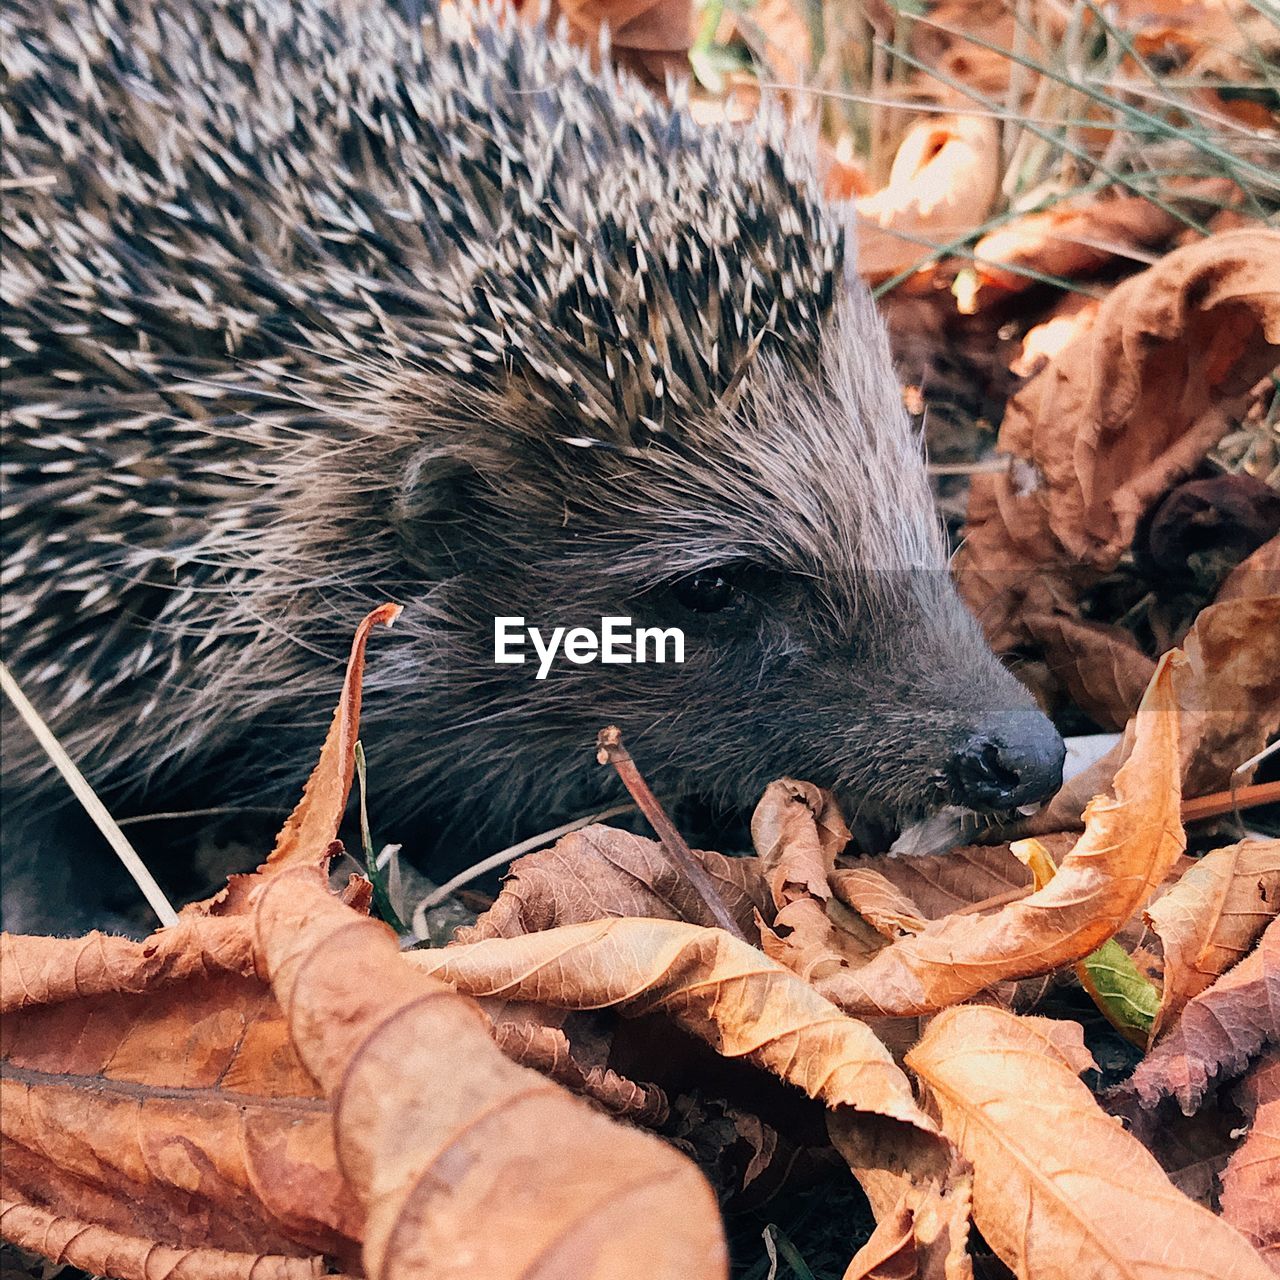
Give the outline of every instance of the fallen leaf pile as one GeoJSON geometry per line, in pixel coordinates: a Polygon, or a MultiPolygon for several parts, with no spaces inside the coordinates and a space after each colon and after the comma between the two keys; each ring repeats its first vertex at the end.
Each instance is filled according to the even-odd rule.
{"type": "MultiPolygon", "coordinates": [[[[970,1277],[973,1229],[1018,1276],[1265,1277],[1276,1251],[1276,1051],[1280,1046],[1280,840],[1242,840],[1195,861],[1182,856],[1180,743],[1192,663],[1175,652],[1159,663],[1130,729],[1131,750],[1110,788],[1086,808],[1083,835],[1052,838],[1027,870],[1006,845],[914,859],[842,859],[848,833],[829,795],[786,779],[768,789],[752,822],[758,857],[697,856],[752,945],[706,923],[706,907],[651,840],[595,826],[518,861],[494,907],[444,949],[403,951],[389,928],[369,917],[370,887],[360,876],[335,889],[325,872],[351,783],[365,642],[387,607],[362,623],[333,725],[304,796],[265,864],[146,940],[0,938],[3,1038],[4,1238],[32,1252],[122,1279],[325,1275],[711,1277],[729,1273],[715,1191],[683,1151],[710,1151],[697,1119],[714,1098],[722,1138],[715,1170],[721,1196],[750,1195],[825,1154],[841,1158],[865,1190],[878,1225],[865,1243],[850,1238],[847,1277],[970,1277]],[[1152,1047],[1115,1106],[1141,1116],[1175,1104],[1188,1113],[1233,1106],[1247,1131],[1199,1204],[1177,1188],[1135,1125],[1128,1134],[1079,1076],[1093,1067],[1077,1022],[1033,1014],[1035,1004],[1105,943],[1128,965],[1143,954],[1158,960],[1137,977],[1158,1004],[1152,1047]]],[[[1089,987],[1105,1013],[1125,988],[1089,987]]]]}
{"type": "Polygon", "coordinates": [[[1254,747],[1237,740],[1214,754],[1192,749],[1201,776],[1187,780],[1189,795],[1226,785],[1223,774],[1252,755],[1280,725],[1280,570],[1280,496],[1246,474],[1197,480],[1210,454],[1280,362],[1280,232],[1246,230],[1222,234],[1178,251],[1121,285],[1083,319],[1070,341],[1010,400],[997,445],[1010,461],[1007,470],[975,478],[956,576],[995,648],[1036,659],[1027,677],[1049,702],[1068,695],[1103,728],[1123,728],[1153,670],[1154,654],[1174,644],[1207,649],[1202,666],[1217,673],[1214,694],[1200,698],[1210,719],[1253,734],[1254,747]],[[1137,608],[1117,607],[1107,593],[1127,590],[1139,598],[1137,608]],[[1243,701],[1254,709],[1251,718],[1232,711],[1243,701]],[[1217,596],[1222,602],[1196,617],[1200,608],[1217,596]],[[1231,674],[1219,664],[1229,651],[1231,674]]]}

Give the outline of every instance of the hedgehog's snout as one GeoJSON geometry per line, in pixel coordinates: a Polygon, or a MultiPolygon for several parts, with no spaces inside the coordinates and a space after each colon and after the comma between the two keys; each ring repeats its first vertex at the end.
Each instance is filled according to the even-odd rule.
{"type": "Polygon", "coordinates": [[[993,715],[977,727],[956,752],[944,773],[954,803],[979,812],[1007,812],[1047,800],[1061,787],[1065,750],[1064,741],[1050,720],[1036,708],[1022,707],[993,715]]]}

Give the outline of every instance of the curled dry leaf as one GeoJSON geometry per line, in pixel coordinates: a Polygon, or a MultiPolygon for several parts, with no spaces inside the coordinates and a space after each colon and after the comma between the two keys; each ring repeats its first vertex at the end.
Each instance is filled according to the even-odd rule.
{"type": "Polygon", "coordinates": [[[431,1277],[528,1276],[543,1268],[589,1277],[721,1275],[727,1266],[714,1195],[697,1168],[675,1151],[638,1130],[619,1127],[550,1081],[505,1059],[490,1041],[487,1021],[471,1000],[405,963],[393,934],[383,924],[356,916],[329,894],[322,871],[298,866],[269,878],[261,889],[255,921],[267,972],[291,1026],[300,1057],[331,1100],[340,1166],[365,1205],[364,1262],[369,1275],[382,1275],[391,1267],[431,1277]]]}
{"type": "MultiPolygon", "coordinates": [[[[696,924],[714,926],[705,902],[673,864],[660,843],[609,827],[591,826],[562,838],[550,849],[526,855],[513,863],[496,903],[470,928],[459,929],[455,940],[466,943],[492,937],[511,937],[602,918],[626,916],[681,920],[696,924]]],[[[768,896],[758,863],[752,859],[729,858],[714,852],[692,851],[712,880],[730,912],[748,937],[754,933],[754,912],[767,908],[768,896]]]]}
{"type": "Polygon", "coordinates": [[[1186,1115],[1196,1110],[1215,1077],[1226,1081],[1240,1074],[1251,1059],[1268,1046],[1280,1044],[1280,921],[1271,921],[1254,950],[1213,985],[1187,1002],[1176,1024],[1135,1071],[1130,1083],[1142,1103],[1150,1108],[1165,1096],[1175,1096],[1186,1115]]]}
{"type": "Polygon", "coordinates": [[[785,779],[770,784],[754,812],[751,827],[761,869],[773,900],[772,927],[759,915],[756,924],[764,952],[810,982],[847,963],[863,963],[884,944],[873,928],[860,928],[858,919],[841,919],[837,904],[833,903],[830,882],[836,856],[850,838],[833,796],[811,784],[785,779]]]}
{"type": "Polygon", "coordinates": [[[370,612],[357,627],[352,643],[340,698],[318,760],[304,788],[303,796],[281,830],[263,872],[301,863],[315,866],[336,838],[351,789],[355,767],[355,748],[358,736],[367,641],[374,625],[393,625],[403,608],[388,603],[370,612]]]}
{"type": "Polygon", "coordinates": [[[1025,619],[1048,615],[1077,616],[1080,591],[1113,569],[1133,541],[1140,518],[1170,486],[1190,473],[1243,409],[1252,388],[1280,359],[1280,232],[1243,230],[1220,234],[1170,254],[1155,266],[1120,285],[1101,303],[1093,323],[1010,401],[997,445],[1015,460],[1009,471],[975,477],[971,493],[968,534],[956,561],[959,584],[995,647],[1004,651],[1032,643],[1025,619]]]}
{"type": "Polygon", "coordinates": [[[1266,1055],[1253,1067],[1235,1092],[1249,1121],[1249,1133],[1231,1157],[1222,1175],[1222,1215],[1252,1242],[1276,1273],[1280,1273],[1280,1054],[1272,1052],[1266,1055]]]}
{"type": "Polygon", "coordinates": [[[1185,873],[1179,882],[1146,910],[1146,919],[1163,944],[1164,976],[1159,1013],[1153,1031],[1154,1036],[1179,1012],[1189,999],[1199,994],[1250,951],[1269,922],[1280,912],[1280,839],[1249,839],[1208,853],[1185,873]]]}
{"type": "Polygon", "coordinates": [[[908,1189],[892,1212],[880,1218],[871,1237],[851,1261],[842,1280],[972,1280],[973,1268],[967,1249],[971,1208],[971,1180],[967,1174],[947,1189],[933,1188],[923,1195],[908,1189]]]}
{"type": "Polygon", "coordinates": [[[31,1205],[0,1199],[0,1235],[18,1247],[43,1256],[60,1266],[69,1265],[94,1274],[156,1280],[298,1280],[344,1280],[328,1271],[324,1259],[233,1253],[222,1250],[174,1248],[59,1215],[31,1205]]]}
{"type": "Polygon", "coordinates": [[[886,187],[854,201],[858,230],[858,270],[867,280],[880,281],[916,266],[929,257],[933,249],[963,238],[986,219],[995,200],[999,178],[998,130],[994,121],[982,117],[962,116],[922,121],[911,128],[897,150],[886,187]]]}
{"type": "Polygon", "coordinates": [[[1270,1274],[1254,1249],[1235,1229],[1178,1192],[1144,1147],[1099,1108],[1089,1089],[1077,1079],[1079,1054],[1065,1055],[1040,1022],[988,1007],[969,1006],[940,1013],[907,1058],[941,1115],[943,1129],[973,1165],[973,1219],[985,1238],[1016,1274],[1044,1280],[1262,1280],[1270,1274]]]}
{"type": "Polygon", "coordinates": [[[816,988],[841,1008],[855,1014],[911,1015],[932,1012],[970,998],[997,982],[1048,972],[1086,956],[1124,925],[1163,880],[1184,849],[1185,840],[1179,820],[1178,729],[1173,676],[1184,661],[1176,652],[1163,659],[1137,712],[1134,755],[1115,776],[1115,798],[1096,797],[1087,810],[1085,830],[1048,886],[985,916],[952,915],[929,923],[923,930],[886,946],[860,967],[851,967],[837,955],[819,972],[808,953],[805,958],[816,988]]]}
{"type": "MultiPolygon", "coordinates": [[[[1256,597],[1249,596],[1215,604],[1202,611],[1183,642],[1188,667],[1177,688],[1182,790],[1187,798],[1229,788],[1235,768],[1258,752],[1280,726],[1280,596],[1256,597]]],[[[1119,766],[1131,754],[1134,725],[1131,721],[1119,743],[1087,769],[1070,780],[1042,812],[1022,825],[1025,833],[1057,832],[1079,825],[1084,806],[1092,796],[1108,787],[1119,766]]]]}
{"type": "Polygon", "coordinates": [[[669,1114],[669,1105],[663,1090],[655,1086],[638,1084],[605,1067],[597,1066],[584,1067],[574,1056],[568,1037],[562,1029],[545,1025],[532,1018],[495,1022],[494,1037],[506,1056],[521,1065],[531,1067],[577,1094],[590,1098],[609,1114],[630,1120],[636,1124],[652,1126],[662,1124],[669,1114]]]}

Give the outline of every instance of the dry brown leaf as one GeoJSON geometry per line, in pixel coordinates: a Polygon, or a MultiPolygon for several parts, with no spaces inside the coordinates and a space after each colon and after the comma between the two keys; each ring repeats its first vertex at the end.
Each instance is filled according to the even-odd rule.
{"type": "Polygon", "coordinates": [[[945,1190],[934,1187],[925,1193],[909,1187],[892,1212],[881,1216],[871,1237],[852,1259],[843,1280],[972,1280],[973,1268],[967,1249],[971,1208],[971,1179],[966,1174],[945,1190]]]}
{"type": "MultiPolygon", "coordinates": [[[[142,1280],[298,1280],[344,1280],[328,1270],[323,1257],[301,1258],[200,1249],[174,1248],[70,1218],[31,1205],[0,1199],[0,1236],[21,1248],[49,1259],[57,1265],[70,1265],[91,1273],[142,1280]]],[[[26,1274],[15,1269],[13,1275],[26,1274]]]]}
{"type": "Polygon", "coordinates": [[[629,1120],[638,1125],[655,1126],[662,1124],[669,1114],[669,1104],[663,1090],[654,1085],[641,1085],[601,1065],[584,1067],[574,1055],[569,1039],[561,1028],[544,1025],[531,1017],[519,1020],[494,1021],[494,1039],[506,1056],[520,1065],[531,1067],[577,1094],[590,1098],[611,1115],[629,1120]]]}
{"type": "Polygon", "coordinates": [[[962,238],[987,218],[997,194],[999,175],[998,131],[995,122],[983,116],[926,119],[911,128],[897,150],[886,186],[878,192],[855,200],[859,274],[871,281],[880,281],[921,264],[934,248],[962,238]]]}
{"type": "MultiPolygon", "coordinates": [[[[974,248],[974,271],[979,285],[971,305],[976,310],[1037,284],[1033,277],[1008,268],[1023,267],[1069,280],[1093,273],[1117,258],[1123,261],[1145,261],[1148,250],[1166,245],[1186,224],[1172,212],[1139,195],[1113,195],[1058,202],[1050,211],[1026,214],[981,237],[974,248]]],[[[1228,200],[1239,191],[1229,179],[1211,178],[1188,184],[1179,194],[1181,202],[1211,206],[1228,200]]]]}
{"type": "Polygon", "coordinates": [[[916,1280],[919,1275],[917,1242],[914,1227],[914,1212],[904,1203],[896,1211],[878,1222],[871,1236],[854,1257],[846,1270],[843,1280],[916,1280]]]}
{"type": "MultiPolygon", "coordinates": [[[[659,92],[664,92],[668,74],[684,80],[689,74],[688,53],[693,37],[693,12],[691,0],[550,0],[548,18],[553,23],[563,16],[571,40],[595,59],[599,56],[602,28],[609,28],[609,53],[614,63],[629,70],[659,92]]],[[[531,0],[517,0],[516,8],[535,22],[541,17],[542,7],[531,0]]]]}
{"type": "Polygon", "coordinates": [[[1065,1056],[1041,1023],[988,1007],[968,1006],[940,1013],[907,1059],[939,1110],[944,1130],[973,1164],[974,1220],[984,1237],[1016,1274],[1043,1280],[1261,1280],[1270,1274],[1256,1252],[1236,1230],[1177,1191],[1143,1146],[1100,1109],[1088,1088],[1076,1078],[1080,1063],[1065,1056]]]}
{"type": "Polygon", "coordinates": [[[581,1009],[616,1008],[628,1015],[662,1014],[711,1045],[723,1058],[743,1058],[772,1072],[832,1108],[849,1131],[866,1124],[884,1124],[892,1136],[886,1150],[870,1153],[852,1169],[868,1190],[889,1182],[895,1199],[908,1193],[922,1233],[921,1251],[963,1254],[965,1236],[956,1215],[957,1194],[937,1177],[918,1188],[906,1171],[890,1172],[877,1163],[913,1151],[918,1164],[946,1169],[945,1149],[911,1099],[909,1085],[887,1051],[865,1025],[840,1014],[797,977],[723,931],[664,921],[623,918],[563,927],[518,938],[495,938],[412,955],[411,961],[473,996],[581,1009]],[[946,1227],[937,1225],[944,1204],[946,1227]]]}
{"type": "Polygon", "coordinates": [[[631,1016],[659,1012],[709,1044],[725,1058],[742,1058],[770,1071],[831,1107],[843,1106],[880,1115],[932,1133],[933,1126],[914,1104],[908,1082],[883,1046],[862,1023],[845,1016],[792,973],[725,932],[676,922],[624,918],[567,926],[514,939],[499,938],[406,955],[407,962],[472,996],[501,998],[580,1009],[615,1007],[631,1016]]]}
{"type": "MultiPolygon", "coordinates": [[[[1192,668],[1205,674],[1187,683],[1184,721],[1190,743],[1185,754],[1185,793],[1193,797],[1231,786],[1234,769],[1259,751],[1280,727],[1280,595],[1237,600],[1204,609],[1182,644],[1192,668]]],[[[1236,776],[1237,783],[1248,783],[1253,774],[1236,776]]]]}
{"type": "Polygon", "coordinates": [[[402,611],[401,606],[386,604],[370,612],[357,627],[352,643],[341,694],[318,761],[304,788],[303,796],[280,831],[265,868],[273,870],[300,863],[314,865],[336,838],[353,782],[367,641],[374,625],[392,626],[402,611]]]}
{"type": "Polygon", "coordinates": [[[884,944],[873,929],[862,928],[832,901],[830,882],[836,855],[847,845],[850,836],[833,796],[811,784],[785,779],[770,784],[754,812],[751,827],[760,867],[772,898],[772,926],[762,914],[755,922],[765,954],[811,982],[843,965],[863,963],[884,944]]]}
{"type": "MultiPolygon", "coordinates": [[[[1183,641],[1188,667],[1178,687],[1182,789],[1187,798],[1228,789],[1235,768],[1258,752],[1280,726],[1280,596],[1240,597],[1204,609],[1183,641]]],[[[1021,827],[1026,834],[1055,833],[1079,824],[1082,811],[1091,796],[1109,786],[1117,768],[1131,753],[1133,733],[1132,721],[1118,744],[1087,769],[1070,779],[1044,810],[1021,827]]]]}
{"type": "Polygon", "coordinates": [[[1073,702],[1104,730],[1121,730],[1132,716],[1153,673],[1156,663],[1140,650],[1129,635],[1118,627],[1083,621],[1059,615],[1046,615],[1026,618],[1027,630],[1045,656],[1045,662],[1057,682],[1066,689],[1073,702]]]}
{"type": "Polygon", "coordinates": [[[414,1276],[522,1276],[559,1267],[581,1277],[721,1275],[728,1267],[713,1192],[696,1168],[672,1149],[635,1129],[620,1127],[539,1075],[508,1062],[490,1042],[487,1021],[471,1001],[407,963],[387,926],[358,917],[331,897],[321,871],[300,867],[275,874],[260,890],[256,921],[265,967],[294,1033],[299,1055],[331,1099],[341,1168],[365,1203],[364,1261],[371,1276],[392,1266],[414,1276]]]}
{"type": "Polygon", "coordinates": [[[1082,958],[1121,928],[1162,882],[1182,852],[1185,840],[1179,820],[1178,732],[1173,673],[1184,664],[1180,654],[1163,658],[1137,714],[1135,753],[1115,777],[1115,798],[1096,797],[1087,810],[1085,832],[1064,860],[1057,876],[1043,889],[986,915],[954,915],[932,922],[920,932],[891,943],[857,969],[836,961],[817,971],[811,954],[805,958],[816,989],[850,1013],[901,1016],[931,1012],[970,998],[999,981],[1045,973],[1082,958]]]}
{"type": "Polygon", "coordinates": [[[1222,1215],[1253,1243],[1275,1272],[1280,1273],[1280,1054],[1270,1053],[1256,1064],[1235,1091],[1250,1122],[1249,1132],[1222,1172],[1222,1215]]]}
{"type": "Polygon", "coordinates": [[[1026,618],[1060,614],[1077,618],[1080,591],[1113,569],[1131,544],[1141,516],[1172,484],[1188,476],[1246,405],[1251,387],[1280,361],[1280,232],[1244,230],[1216,235],[1170,254],[1150,269],[1116,287],[1101,304],[1092,325],[1011,399],[997,445],[1015,459],[1009,472],[975,476],[971,493],[968,534],[957,559],[957,580],[995,647],[1005,651],[1031,643],[1026,618]]]}
{"type": "Polygon", "coordinates": [[[262,1253],[304,1260],[326,1254],[357,1270],[363,1212],[337,1171],[330,1114],[320,1092],[297,1058],[271,992],[255,975],[249,921],[186,919],[143,943],[94,935],[82,940],[0,937],[0,971],[3,975],[4,1051],[0,1089],[6,1195],[62,1218],[81,1220],[83,1246],[97,1237],[109,1253],[77,1263],[92,1271],[115,1274],[107,1264],[119,1246],[112,1233],[183,1252],[213,1250],[253,1258],[262,1253]]]}
{"type": "MultiPolygon", "coordinates": [[[[683,920],[693,924],[715,925],[704,901],[677,870],[658,842],[609,827],[591,826],[563,838],[550,849],[527,855],[513,863],[496,902],[472,927],[458,930],[456,941],[470,942],[492,937],[512,937],[590,920],[619,916],[683,920]]],[[[767,909],[768,894],[756,859],[728,858],[713,852],[693,851],[744,933],[753,936],[755,910],[767,909]]]]}
{"type": "Polygon", "coordinates": [[[851,911],[855,912],[882,937],[890,941],[922,930],[928,922],[922,909],[899,888],[892,879],[878,868],[864,867],[835,868],[831,875],[831,887],[838,901],[851,911]]]}
{"type": "Polygon", "coordinates": [[[1203,991],[1251,950],[1261,933],[1280,910],[1280,839],[1250,839],[1209,853],[1185,873],[1181,880],[1146,911],[1146,919],[1163,944],[1164,974],[1160,1008],[1151,1032],[1154,1039],[1191,998],[1203,991]]]}
{"type": "MultiPolygon", "coordinates": [[[[833,877],[833,888],[843,901],[845,871],[870,872],[884,877],[928,919],[935,919],[973,907],[978,903],[991,902],[993,906],[1024,895],[1031,885],[1032,875],[1005,844],[962,846],[942,854],[902,857],[873,856],[842,860],[833,877]]],[[[1076,839],[1070,835],[1058,840],[1044,841],[1057,862],[1063,858],[1076,839]]]]}
{"type": "Polygon", "coordinates": [[[1187,1003],[1175,1025],[1135,1071],[1129,1083],[1144,1105],[1153,1108],[1165,1096],[1175,1096],[1186,1115],[1194,1113],[1214,1079],[1229,1080],[1242,1073],[1250,1059],[1267,1047],[1280,1044],[1280,921],[1272,921],[1251,953],[1216,982],[1187,1003]]]}

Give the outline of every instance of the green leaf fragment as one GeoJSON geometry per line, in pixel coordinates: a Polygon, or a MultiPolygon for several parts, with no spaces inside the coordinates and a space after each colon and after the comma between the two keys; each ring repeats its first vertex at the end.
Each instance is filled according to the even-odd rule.
{"type": "Polygon", "coordinates": [[[1117,941],[1109,939],[1076,966],[1078,977],[1099,1009],[1111,1024],[1124,1036],[1143,1048],[1147,1045],[1160,1002],[1160,995],[1155,985],[1140,972],[1131,957],[1117,941]]]}

